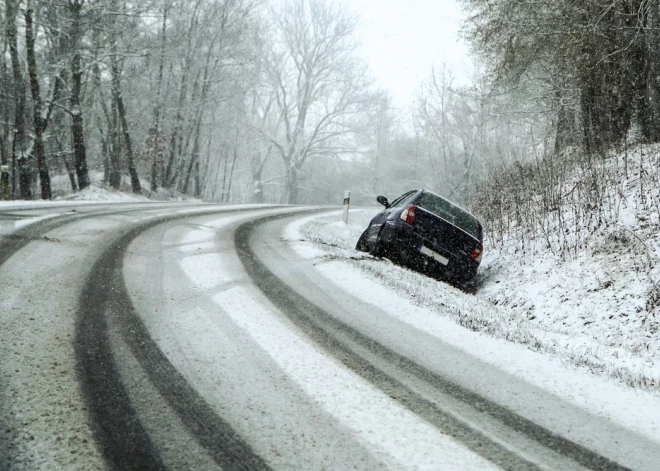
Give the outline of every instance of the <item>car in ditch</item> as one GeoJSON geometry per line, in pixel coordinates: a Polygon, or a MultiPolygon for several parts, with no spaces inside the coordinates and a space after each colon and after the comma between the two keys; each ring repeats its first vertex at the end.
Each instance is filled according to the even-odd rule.
{"type": "Polygon", "coordinates": [[[368,252],[375,256],[388,258],[392,261],[438,278],[459,282],[466,282],[475,277],[483,255],[483,229],[478,219],[467,211],[443,197],[423,189],[408,191],[390,203],[385,196],[378,196],[376,200],[386,208],[374,217],[357,242],[356,249],[361,251],[368,252]]]}

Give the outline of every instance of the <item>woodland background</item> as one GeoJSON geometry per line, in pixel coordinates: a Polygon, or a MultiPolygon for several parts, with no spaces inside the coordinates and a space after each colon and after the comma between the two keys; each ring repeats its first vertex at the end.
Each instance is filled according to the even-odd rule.
{"type": "Polygon", "coordinates": [[[591,214],[605,203],[603,164],[610,153],[660,141],[660,2],[648,0],[462,0],[470,15],[463,32],[472,45],[476,64],[470,86],[457,86],[450,70],[440,64],[428,71],[409,110],[396,109],[387,91],[377,89],[359,52],[358,31],[360,19],[350,12],[350,3],[327,0],[95,0],[4,0],[0,12],[0,151],[3,164],[10,166],[11,198],[54,198],[50,179],[66,174],[72,190],[85,189],[96,177],[109,187],[162,198],[182,193],[216,202],[329,203],[341,201],[344,189],[351,189],[354,203],[371,203],[378,193],[393,197],[411,188],[426,187],[472,208],[493,227],[505,230],[539,223],[530,219],[539,207],[549,213],[575,200],[591,214]]]}

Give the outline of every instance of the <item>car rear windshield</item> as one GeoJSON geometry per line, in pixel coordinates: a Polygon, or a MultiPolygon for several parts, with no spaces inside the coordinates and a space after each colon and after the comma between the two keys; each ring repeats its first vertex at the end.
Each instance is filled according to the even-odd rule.
{"type": "Polygon", "coordinates": [[[466,232],[480,241],[482,240],[482,230],[481,225],[478,220],[464,210],[448,201],[433,194],[427,193],[422,193],[417,203],[418,206],[440,217],[466,232]]]}

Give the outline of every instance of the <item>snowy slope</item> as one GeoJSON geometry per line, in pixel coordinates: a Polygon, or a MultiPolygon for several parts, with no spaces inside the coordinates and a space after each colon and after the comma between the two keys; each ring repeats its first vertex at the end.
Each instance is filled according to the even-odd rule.
{"type": "MultiPolygon", "coordinates": [[[[317,270],[332,283],[364,302],[377,306],[393,317],[470,354],[481,361],[491,364],[495,368],[529,383],[593,414],[624,426],[638,434],[656,440],[660,432],[660,397],[656,392],[633,389],[602,374],[604,369],[584,368],[584,362],[575,361],[577,352],[586,357],[590,357],[587,347],[597,345],[594,340],[581,336],[559,335],[518,318],[512,309],[494,305],[483,296],[466,294],[450,286],[356,251],[351,247],[377,209],[352,211],[349,226],[340,221],[340,213],[303,219],[289,225],[283,237],[299,255],[312,260],[317,270]]],[[[602,363],[610,368],[626,368],[627,363],[618,364],[615,358],[602,363]]]]}
{"type": "MultiPolygon", "coordinates": [[[[91,185],[84,190],[73,192],[68,175],[56,174],[51,177],[51,186],[53,194],[53,201],[119,202],[144,202],[152,200],[167,201],[201,202],[201,200],[180,193],[175,190],[159,188],[155,193],[150,191],[150,184],[147,180],[141,179],[142,195],[132,194],[129,176],[123,176],[119,192],[104,184],[103,180],[104,172],[96,171],[90,171],[91,185]]],[[[33,206],[41,204],[47,205],[51,202],[36,199],[39,193],[38,188],[32,201],[3,201],[0,195],[0,208],[33,206]]]]}
{"type": "MultiPolygon", "coordinates": [[[[539,227],[535,234],[508,234],[487,244],[482,273],[483,284],[478,294],[480,298],[507,309],[515,322],[525,322],[537,329],[554,335],[561,340],[556,347],[577,364],[583,364],[600,373],[608,374],[629,384],[656,389],[660,384],[660,298],[659,294],[660,268],[659,261],[660,213],[660,146],[641,146],[623,154],[613,154],[598,163],[598,189],[602,203],[598,209],[590,209],[584,201],[565,199],[563,213],[569,216],[562,233],[558,229],[558,221],[545,214],[545,234],[539,227]],[[558,241],[564,233],[570,241],[570,250],[557,250],[557,244],[547,243],[547,238],[558,241]],[[584,220],[588,215],[595,224],[584,220]],[[580,211],[582,218],[575,216],[580,211]]],[[[566,186],[571,189],[584,182],[577,169],[566,186]]]]}
{"type": "Polygon", "coordinates": [[[298,250],[318,259],[348,263],[369,280],[374,281],[429,312],[430,316],[441,316],[471,330],[523,345],[531,350],[548,354],[564,362],[578,366],[596,374],[610,376],[631,385],[655,389],[660,377],[660,355],[657,343],[644,319],[653,315],[645,311],[643,297],[649,286],[642,276],[633,270],[617,269],[620,263],[629,263],[633,256],[611,251],[594,254],[587,252],[576,260],[564,261],[547,253],[530,258],[517,256],[515,245],[489,250],[485,255],[479,280],[480,287],[476,295],[469,295],[450,286],[354,250],[356,240],[378,209],[352,211],[348,226],[342,222],[338,214],[309,218],[292,228],[288,237],[313,243],[301,243],[298,250]],[[620,274],[616,282],[607,283],[606,272],[620,274]]]}

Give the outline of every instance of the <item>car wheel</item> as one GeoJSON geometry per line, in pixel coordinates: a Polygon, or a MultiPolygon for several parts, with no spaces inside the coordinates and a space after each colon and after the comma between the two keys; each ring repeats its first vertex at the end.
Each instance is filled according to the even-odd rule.
{"type": "Polygon", "coordinates": [[[382,258],[386,253],[386,245],[381,236],[382,236],[383,229],[381,229],[376,240],[372,246],[369,252],[372,256],[382,258]]]}
{"type": "Polygon", "coordinates": [[[366,252],[368,251],[368,247],[366,242],[367,236],[367,230],[365,230],[361,235],[356,245],[355,250],[359,251],[366,252]]]}

